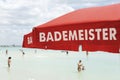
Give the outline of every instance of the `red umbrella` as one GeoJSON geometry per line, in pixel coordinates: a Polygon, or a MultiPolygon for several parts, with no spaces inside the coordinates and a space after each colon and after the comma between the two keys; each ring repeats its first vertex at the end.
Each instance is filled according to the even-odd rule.
{"type": "Polygon", "coordinates": [[[37,45],[34,46],[37,48],[43,48],[59,50],[67,50],[78,51],[79,44],[80,45],[82,45],[83,50],[90,51],[101,51],[116,52],[114,53],[119,52],[120,40],[120,4],[116,4],[112,5],[99,7],[96,7],[81,9],[71,12],[65,15],[59,17],[42,25],[40,25],[34,28],[33,31],[35,42],[37,45]],[[115,49],[112,49],[113,48],[115,49]]]}
{"type": "Polygon", "coordinates": [[[33,44],[34,39],[33,41],[33,36],[32,32],[29,33],[24,35],[23,42],[22,48],[23,47],[27,48],[31,48],[35,47],[34,42],[33,44]]]}

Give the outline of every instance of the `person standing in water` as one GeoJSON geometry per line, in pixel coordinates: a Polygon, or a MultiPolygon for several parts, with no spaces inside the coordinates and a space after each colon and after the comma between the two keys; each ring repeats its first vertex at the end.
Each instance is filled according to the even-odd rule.
{"type": "Polygon", "coordinates": [[[77,68],[79,72],[82,70],[82,61],[80,59],[78,63],[78,68],[77,68]]]}
{"type": "Polygon", "coordinates": [[[10,69],[11,63],[11,57],[8,57],[8,66],[10,69]]]}
{"type": "Polygon", "coordinates": [[[66,51],[67,56],[68,55],[68,51],[66,51]]]}
{"type": "Polygon", "coordinates": [[[8,54],[8,50],[6,50],[6,56],[8,54]]]}
{"type": "Polygon", "coordinates": [[[25,55],[25,52],[22,52],[23,56],[25,55]]]}

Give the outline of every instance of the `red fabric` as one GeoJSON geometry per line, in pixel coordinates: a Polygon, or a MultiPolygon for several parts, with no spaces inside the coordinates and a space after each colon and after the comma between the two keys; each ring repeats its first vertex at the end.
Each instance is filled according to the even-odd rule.
{"type": "Polygon", "coordinates": [[[120,3],[118,4],[117,4],[106,6],[95,7],[80,9],[69,13],[65,15],[59,17],[46,23],[42,25],[36,26],[39,28],[45,27],[56,26],[56,27],[59,26],[65,25],[76,24],[93,22],[97,22],[110,21],[120,21],[120,3]]]}
{"type": "Polygon", "coordinates": [[[30,33],[29,33],[25,35],[24,35],[23,39],[23,43],[22,47],[27,48],[32,48],[36,45],[33,43],[33,35],[31,31],[30,33]]]}
{"type": "MultiPolygon", "coordinates": [[[[110,22],[103,22],[91,23],[76,25],[71,25],[65,26],[67,25],[60,27],[62,26],[54,27],[56,28],[52,27],[47,27],[36,29],[34,28],[33,34],[34,33],[35,33],[36,41],[37,46],[35,47],[39,48],[43,48],[44,50],[45,46],[47,46],[46,49],[64,50],[67,50],[78,51],[79,44],[80,45],[82,45],[83,49],[83,50],[90,51],[104,51],[118,53],[119,46],[120,42],[120,23],[115,21],[116,22],[112,21],[110,22]],[[117,29],[117,33],[116,35],[117,39],[116,41],[112,40],[106,40],[108,41],[104,40],[105,41],[101,40],[95,40],[89,41],[91,40],[75,41],[64,41],[62,40],[58,42],[39,42],[39,32],[45,32],[47,35],[47,32],[52,32],[52,33],[56,31],[58,31],[62,32],[64,29],[64,31],[73,30],[82,30],[80,29],[84,30],[86,29],[88,30],[92,28],[92,29],[101,28],[101,29],[104,28],[110,28],[113,27],[117,29]],[[89,44],[94,44],[94,46],[93,47],[89,46],[89,44]],[[88,45],[88,47],[90,48],[85,48],[87,47],[83,45],[88,45]],[[110,49],[112,48],[114,47],[114,49],[110,49]],[[98,46],[101,45],[103,46],[98,46]],[[113,47],[111,46],[114,45],[113,47]]],[[[54,35],[53,33],[52,35],[54,35]]]]}
{"type": "Polygon", "coordinates": [[[82,50],[85,51],[92,51],[90,52],[97,51],[102,51],[115,53],[119,53],[119,49],[118,45],[97,45],[93,44],[90,44],[86,45],[82,45],[82,50]]]}
{"type": "MultiPolygon", "coordinates": [[[[98,7],[87,8],[74,11],[62,16],[57,18],[42,25],[37,26],[33,28],[33,33],[32,31],[34,44],[35,45],[34,48],[50,49],[59,50],[67,50],[78,51],[79,44],[80,45],[82,45],[83,51],[105,51],[109,52],[118,53],[119,52],[120,44],[120,4],[114,4],[114,5],[98,7]],[[87,30],[89,31],[91,29],[95,30],[96,29],[101,29],[107,28],[107,29],[111,28],[115,28],[117,33],[116,33],[115,37],[116,35],[117,40],[102,40],[104,35],[101,31],[100,36],[100,40],[97,40],[96,37],[97,33],[95,32],[92,33],[95,35],[95,39],[93,40],[77,40],[65,41],[61,39],[60,41],[56,41],[40,42],[40,33],[43,32],[46,34],[50,31],[54,38],[55,37],[54,34],[55,31],[59,31],[61,34],[64,31],[68,31],[69,33],[70,29],[71,31],[78,30],[87,30]]],[[[110,37],[110,31],[107,31],[108,35],[106,36],[110,37]]],[[[67,32],[66,34],[69,35],[67,32]]],[[[47,37],[47,36],[48,35],[44,36],[47,37]]],[[[90,35],[87,36],[90,37],[90,35]]],[[[78,36],[78,33],[77,34],[78,36]]]]}

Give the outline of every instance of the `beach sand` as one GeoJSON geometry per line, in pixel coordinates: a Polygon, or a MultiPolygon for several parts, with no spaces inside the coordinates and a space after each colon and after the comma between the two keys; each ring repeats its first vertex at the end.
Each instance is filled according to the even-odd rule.
{"type": "Polygon", "coordinates": [[[72,52],[72,51],[67,54],[65,52],[52,50],[45,50],[37,49],[37,51],[34,50],[36,49],[23,49],[19,47],[1,47],[0,50],[0,80],[120,80],[120,54],[115,54],[104,52],[89,52],[89,54],[87,58],[85,52],[72,52]],[[77,64],[79,60],[82,60],[83,65],[85,66],[85,70],[84,70],[80,72],[77,71],[77,64]],[[7,65],[7,60],[10,55],[12,57],[11,62],[11,66],[9,69],[7,65]],[[23,55],[21,51],[18,49],[22,49],[25,53],[25,55],[23,55]],[[5,50],[8,49],[8,55],[5,54],[5,50]]]}

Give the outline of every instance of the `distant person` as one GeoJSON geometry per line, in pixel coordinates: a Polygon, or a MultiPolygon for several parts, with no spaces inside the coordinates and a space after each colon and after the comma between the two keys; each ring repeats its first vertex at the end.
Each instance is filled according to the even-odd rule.
{"type": "Polygon", "coordinates": [[[11,57],[8,57],[8,66],[10,69],[11,63],[11,57]]]}
{"type": "Polygon", "coordinates": [[[87,50],[86,53],[87,58],[89,54],[87,50]]]}
{"type": "Polygon", "coordinates": [[[25,53],[22,49],[19,49],[22,53],[24,57],[25,53]]]}
{"type": "Polygon", "coordinates": [[[8,54],[8,50],[6,50],[6,56],[8,54]]]}
{"type": "Polygon", "coordinates": [[[68,55],[68,51],[66,51],[67,56],[68,55]]]}
{"type": "Polygon", "coordinates": [[[83,67],[82,62],[80,59],[78,63],[78,68],[77,68],[79,72],[82,70],[82,65],[83,67]]]}
{"type": "Polygon", "coordinates": [[[37,53],[37,50],[35,50],[35,53],[37,53]]]}
{"type": "Polygon", "coordinates": [[[23,56],[25,55],[25,52],[22,52],[23,56]]]}

